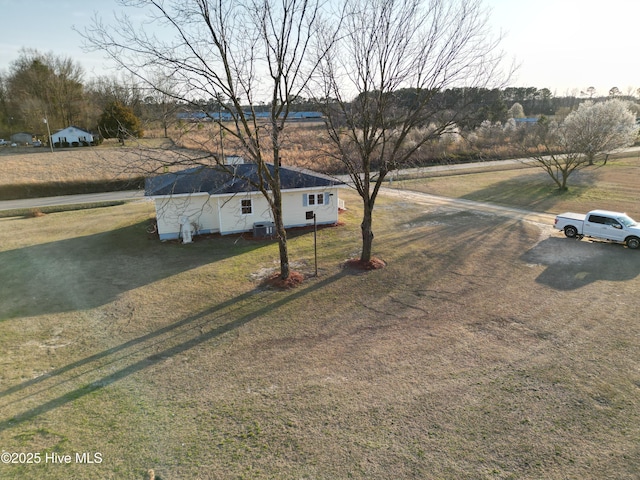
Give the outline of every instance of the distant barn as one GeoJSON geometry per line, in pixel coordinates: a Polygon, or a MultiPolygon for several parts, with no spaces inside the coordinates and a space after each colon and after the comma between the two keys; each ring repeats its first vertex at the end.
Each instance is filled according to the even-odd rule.
{"type": "MultiPolygon", "coordinates": [[[[195,112],[179,112],[176,119],[191,122],[224,121],[232,121],[234,117],[228,112],[199,111],[195,112]]],[[[290,112],[287,117],[287,121],[305,121],[320,120],[324,117],[321,112],[313,111],[302,111],[300,112],[290,112]]],[[[244,112],[247,118],[266,119],[270,118],[270,112],[255,112],[255,115],[250,112],[244,112]]]]}
{"type": "Polygon", "coordinates": [[[518,124],[533,124],[537,123],[539,119],[536,117],[526,117],[524,118],[516,118],[514,119],[517,125],[518,124]]]}

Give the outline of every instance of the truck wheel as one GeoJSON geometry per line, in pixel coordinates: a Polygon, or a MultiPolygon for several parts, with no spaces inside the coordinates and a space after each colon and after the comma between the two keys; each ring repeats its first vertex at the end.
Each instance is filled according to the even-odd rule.
{"type": "Polygon", "coordinates": [[[576,237],[578,233],[576,227],[572,226],[566,226],[564,230],[565,236],[569,238],[574,238],[576,237]]]}
{"type": "Polygon", "coordinates": [[[626,244],[628,248],[632,249],[636,249],[640,247],[640,238],[636,237],[631,237],[626,240],[626,244]]]}

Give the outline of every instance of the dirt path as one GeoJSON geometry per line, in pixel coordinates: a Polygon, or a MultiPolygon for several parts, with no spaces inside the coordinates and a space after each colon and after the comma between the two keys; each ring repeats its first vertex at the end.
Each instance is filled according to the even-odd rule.
{"type": "Polygon", "coordinates": [[[390,197],[407,201],[429,205],[449,206],[455,208],[482,212],[543,225],[552,226],[556,215],[541,213],[517,208],[507,207],[463,199],[459,199],[439,196],[414,191],[393,189],[389,188],[382,188],[381,193],[390,197]]]}

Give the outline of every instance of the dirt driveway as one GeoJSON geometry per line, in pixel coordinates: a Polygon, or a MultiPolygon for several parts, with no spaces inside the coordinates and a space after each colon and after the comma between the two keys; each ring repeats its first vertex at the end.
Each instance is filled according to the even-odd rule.
{"type": "Polygon", "coordinates": [[[504,217],[552,226],[555,216],[550,214],[536,212],[515,208],[507,207],[463,199],[452,198],[433,195],[419,192],[386,188],[382,188],[380,192],[387,196],[420,204],[431,205],[447,206],[457,210],[474,211],[502,216],[504,217]]]}
{"type": "Polygon", "coordinates": [[[640,275],[640,252],[631,251],[623,245],[589,239],[579,240],[565,238],[563,234],[553,228],[555,215],[467,200],[432,195],[420,192],[384,188],[380,191],[386,196],[416,204],[441,207],[456,212],[463,211],[480,215],[490,215],[503,217],[536,225],[540,229],[539,241],[523,254],[521,259],[529,265],[543,265],[547,267],[536,281],[558,290],[572,290],[597,281],[621,281],[630,280],[640,275]]]}

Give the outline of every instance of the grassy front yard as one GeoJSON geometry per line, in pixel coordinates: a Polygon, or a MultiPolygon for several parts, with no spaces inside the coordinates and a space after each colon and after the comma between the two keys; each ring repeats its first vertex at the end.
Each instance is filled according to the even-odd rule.
{"type": "MultiPolygon", "coordinates": [[[[7,452],[42,452],[41,464],[0,464],[1,479],[142,479],[150,467],[163,479],[270,478],[587,479],[636,479],[640,474],[639,345],[638,301],[640,254],[616,245],[568,241],[546,227],[464,210],[380,199],[375,216],[375,253],[389,263],[386,269],[362,274],[342,269],[340,263],[358,252],[359,207],[356,195],[345,193],[349,210],[341,218],[346,225],[318,232],[320,274],[291,292],[262,289],[259,279],[277,265],[277,244],[238,237],[208,238],[189,245],[158,242],[147,232],[152,206],[136,204],[26,218],[0,218],[0,449],[7,452]],[[101,463],[76,463],[76,452],[100,453],[101,463]],[[71,464],[44,462],[45,454],[73,455],[71,464]]],[[[313,272],[313,235],[308,231],[291,232],[290,252],[297,271],[313,272]]],[[[475,182],[456,194],[469,199],[494,189],[475,182]]],[[[508,185],[494,173],[490,184],[508,185]]]]}
{"type": "Polygon", "coordinates": [[[640,220],[640,206],[637,201],[640,161],[640,154],[635,152],[627,157],[622,156],[612,159],[605,166],[597,165],[574,172],[569,179],[569,192],[565,193],[559,192],[552,180],[541,168],[522,168],[505,171],[493,171],[479,172],[472,170],[468,173],[438,176],[411,180],[394,181],[391,186],[395,188],[415,190],[433,194],[524,208],[540,212],[558,213],[569,210],[584,212],[604,206],[613,210],[625,211],[635,218],[640,220]]]}

